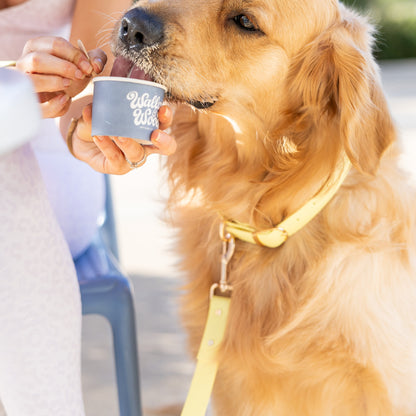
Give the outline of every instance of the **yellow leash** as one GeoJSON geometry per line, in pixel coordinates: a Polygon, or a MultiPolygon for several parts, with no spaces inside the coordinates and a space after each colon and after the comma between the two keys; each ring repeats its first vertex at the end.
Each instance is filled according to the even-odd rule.
{"type": "Polygon", "coordinates": [[[216,376],[218,367],[217,353],[221,342],[224,336],[231,299],[228,297],[223,297],[215,295],[211,298],[207,322],[197,358],[197,365],[188,394],[181,416],[201,416],[205,414],[209,401],[216,376]]]}
{"type": "Polygon", "coordinates": [[[292,235],[303,227],[317,215],[337,192],[350,170],[350,163],[346,156],[338,165],[333,180],[328,183],[321,192],[310,200],[300,209],[273,228],[261,231],[257,231],[251,226],[234,221],[226,221],[221,224],[220,235],[223,242],[223,251],[221,259],[221,276],[219,284],[214,284],[211,289],[210,303],[207,321],[197,357],[197,364],[185,404],[181,416],[201,416],[205,415],[213,387],[218,368],[218,352],[225,333],[231,298],[232,287],[227,283],[227,266],[234,252],[235,244],[234,237],[250,243],[273,248],[280,246],[292,235]],[[216,291],[220,292],[221,296],[215,294],[216,291]]]}
{"type": "Polygon", "coordinates": [[[209,401],[216,376],[218,368],[218,359],[217,354],[225,333],[228,315],[230,307],[232,287],[227,283],[227,266],[234,253],[235,245],[234,238],[229,234],[225,234],[223,225],[220,230],[220,236],[223,242],[223,249],[221,259],[221,273],[220,282],[213,285],[210,292],[210,303],[207,321],[197,357],[197,364],[188,394],[181,416],[201,416],[205,414],[209,401]],[[214,293],[219,291],[219,296],[214,293]]]}

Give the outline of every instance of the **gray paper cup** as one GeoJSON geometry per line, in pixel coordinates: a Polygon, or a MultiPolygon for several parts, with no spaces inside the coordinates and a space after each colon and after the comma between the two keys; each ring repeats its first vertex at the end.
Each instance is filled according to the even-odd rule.
{"type": "Polygon", "coordinates": [[[159,84],[147,81],[135,79],[119,77],[97,77],[93,79],[94,89],[92,115],[92,135],[119,136],[133,138],[143,144],[151,144],[150,140],[150,136],[153,130],[157,129],[159,125],[157,114],[160,107],[162,105],[166,88],[159,84]]]}

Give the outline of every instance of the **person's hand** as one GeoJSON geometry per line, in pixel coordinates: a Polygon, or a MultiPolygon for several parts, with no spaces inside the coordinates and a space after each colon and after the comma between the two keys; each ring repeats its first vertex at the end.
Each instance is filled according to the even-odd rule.
{"type": "Polygon", "coordinates": [[[57,37],[41,37],[27,41],[22,54],[16,64],[17,69],[30,75],[41,104],[42,113],[45,118],[62,116],[68,109],[71,103],[71,98],[83,90],[90,80],[92,73],[99,74],[103,69],[107,59],[104,52],[98,48],[90,52],[90,62],[83,52],[64,39],[57,37]]]}
{"type": "Polygon", "coordinates": [[[74,156],[87,163],[94,169],[99,172],[119,175],[124,174],[137,167],[141,166],[145,161],[148,155],[155,153],[166,155],[173,154],[176,150],[177,145],[174,139],[163,130],[169,128],[172,122],[172,112],[170,108],[165,105],[160,108],[158,113],[159,123],[159,129],[152,132],[151,139],[152,144],[143,146],[133,139],[120,137],[98,136],[91,137],[91,125],[92,107],[91,104],[83,108],[82,115],[72,136],[71,143],[67,143],[71,149],[74,156]]]}

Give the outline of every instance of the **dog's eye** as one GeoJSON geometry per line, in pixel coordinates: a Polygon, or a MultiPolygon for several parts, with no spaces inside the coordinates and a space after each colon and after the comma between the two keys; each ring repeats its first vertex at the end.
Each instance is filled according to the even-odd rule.
{"type": "Polygon", "coordinates": [[[233,19],[235,23],[243,29],[245,30],[252,31],[257,31],[258,29],[258,27],[253,23],[251,19],[245,15],[238,15],[233,18],[233,19]]]}

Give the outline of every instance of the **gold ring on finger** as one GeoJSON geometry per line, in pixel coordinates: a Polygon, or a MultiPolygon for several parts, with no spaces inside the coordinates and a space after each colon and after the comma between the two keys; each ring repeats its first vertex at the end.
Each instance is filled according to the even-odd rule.
{"type": "Polygon", "coordinates": [[[148,156],[145,150],[144,151],[143,156],[141,160],[134,162],[130,161],[126,156],[125,159],[129,165],[131,169],[135,169],[140,167],[145,164],[147,157],[148,156]]]}

